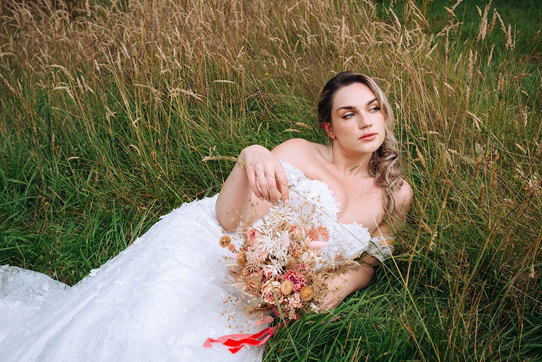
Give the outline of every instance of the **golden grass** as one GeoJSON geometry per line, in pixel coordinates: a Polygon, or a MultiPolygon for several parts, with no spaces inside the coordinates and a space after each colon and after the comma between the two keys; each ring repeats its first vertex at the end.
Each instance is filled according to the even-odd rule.
{"type": "MultiPolygon", "coordinates": [[[[416,197],[404,241],[405,258],[405,284],[428,283],[423,274],[414,270],[427,258],[443,268],[446,279],[436,283],[435,288],[446,286],[451,293],[448,308],[453,323],[447,337],[450,344],[457,343],[458,333],[476,337],[480,310],[492,302],[484,290],[489,267],[508,288],[500,295],[503,305],[512,302],[540,309],[540,292],[533,293],[539,279],[541,196],[540,157],[542,150],[539,103],[540,73],[533,75],[528,63],[513,61],[516,38],[513,29],[490,4],[479,10],[480,24],[476,38],[459,42],[461,26],[454,11],[460,2],[448,8],[448,20],[439,31],[432,31],[423,12],[410,0],[400,8],[384,8],[371,2],[283,1],[206,1],[135,0],[128,3],[115,1],[107,7],[82,2],[70,8],[61,1],[11,4],[0,21],[0,86],[4,120],[0,124],[0,137],[26,138],[38,165],[45,163],[39,149],[45,136],[52,145],[51,157],[71,161],[81,156],[67,140],[70,132],[86,135],[86,146],[93,148],[104,179],[128,181],[97,135],[104,134],[123,141],[126,155],[147,170],[149,186],[158,175],[164,182],[163,189],[171,190],[176,170],[170,165],[175,151],[169,139],[177,136],[188,149],[198,153],[198,135],[218,126],[228,143],[241,139],[247,118],[264,125],[292,115],[289,131],[293,136],[316,121],[300,119],[306,105],[313,108],[321,86],[334,72],[347,69],[360,71],[375,77],[389,97],[398,118],[396,133],[404,151],[405,176],[414,187],[416,197]],[[52,115],[45,117],[36,99],[46,97],[52,115]],[[506,38],[504,50],[494,43],[491,35],[500,31],[506,38]],[[277,116],[275,105],[283,106],[288,110],[277,116]],[[265,110],[256,112],[251,108],[255,101],[265,110]]],[[[228,159],[236,154],[217,155],[216,145],[200,157],[203,161],[228,159]]],[[[477,353],[495,356],[489,340],[477,353]]],[[[414,321],[404,320],[406,329],[414,321]]],[[[463,346],[449,346],[460,351],[463,346]]]]}

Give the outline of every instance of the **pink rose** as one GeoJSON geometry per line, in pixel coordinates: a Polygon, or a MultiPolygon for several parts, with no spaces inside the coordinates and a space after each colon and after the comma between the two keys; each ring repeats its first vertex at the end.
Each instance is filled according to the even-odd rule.
{"type": "Polygon", "coordinates": [[[245,235],[247,243],[247,244],[249,247],[255,245],[257,239],[261,234],[257,229],[253,228],[245,231],[245,235]]]}
{"type": "Polygon", "coordinates": [[[262,298],[267,304],[272,305],[276,305],[277,299],[279,304],[283,302],[284,298],[282,294],[280,289],[281,283],[277,281],[273,281],[269,280],[263,285],[261,289],[262,294],[262,298]],[[274,298],[276,294],[276,299],[274,298]]]}
{"type": "Polygon", "coordinates": [[[303,275],[299,274],[294,271],[290,270],[289,269],[283,277],[283,280],[289,280],[293,285],[293,290],[297,292],[305,286],[305,279],[303,275]]]}

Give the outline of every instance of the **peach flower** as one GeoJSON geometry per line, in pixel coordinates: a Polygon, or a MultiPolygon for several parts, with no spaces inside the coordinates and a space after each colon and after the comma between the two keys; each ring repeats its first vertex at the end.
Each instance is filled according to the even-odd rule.
{"type": "Polygon", "coordinates": [[[253,228],[245,231],[245,235],[247,243],[247,246],[253,246],[256,242],[256,240],[261,234],[257,229],[253,228]]]}
{"type": "Polygon", "coordinates": [[[267,304],[272,305],[277,305],[277,299],[279,304],[283,302],[284,297],[281,291],[281,282],[269,280],[262,286],[261,290],[262,294],[262,298],[267,304]],[[274,298],[276,294],[276,299],[274,298]]]}

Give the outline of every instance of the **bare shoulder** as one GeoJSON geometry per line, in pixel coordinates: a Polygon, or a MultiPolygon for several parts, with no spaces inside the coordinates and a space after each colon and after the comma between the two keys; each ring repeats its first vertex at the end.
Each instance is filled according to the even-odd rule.
{"type": "Polygon", "coordinates": [[[320,153],[319,148],[319,144],[311,142],[301,138],[295,138],[286,141],[280,144],[273,149],[272,152],[275,156],[284,161],[292,164],[299,167],[309,160],[314,159],[315,152],[320,153]]]}
{"type": "Polygon", "coordinates": [[[404,215],[408,212],[412,200],[413,194],[411,186],[406,180],[402,179],[402,183],[398,190],[395,191],[395,196],[398,210],[404,215]]]}

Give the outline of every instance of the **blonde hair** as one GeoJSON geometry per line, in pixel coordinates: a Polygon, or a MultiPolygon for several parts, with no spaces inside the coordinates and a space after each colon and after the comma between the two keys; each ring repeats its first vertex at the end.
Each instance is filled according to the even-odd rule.
{"type": "Polygon", "coordinates": [[[331,123],[331,115],[333,104],[333,96],[342,87],[347,86],[353,83],[361,83],[366,85],[372,90],[376,97],[385,116],[386,133],[385,138],[381,146],[373,153],[369,162],[369,174],[375,178],[375,184],[382,188],[385,214],[384,219],[402,217],[397,208],[394,193],[403,183],[401,175],[401,164],[398,143],[393,131],[394,125],[394,118],[393,111],[385,94],[374,80],[369,76],[349,71],[339,73],[328,81],[321,92],[318,104],[318,120],[321,127],[324,128],[324,124],[331,123]]]}

